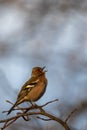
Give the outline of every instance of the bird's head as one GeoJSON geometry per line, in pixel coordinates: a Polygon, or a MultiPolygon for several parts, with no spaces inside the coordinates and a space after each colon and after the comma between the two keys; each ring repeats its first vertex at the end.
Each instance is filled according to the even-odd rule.
{"type": "Polygon", "coordinates": [[[47,73],[47,70],[43,70],[47,67],[45,66],[43,67],[34,67],[32,70],[32,74],[31,75],[35,77],[36,76],[40,75],[45,74],[46,71],[47,73]]]}

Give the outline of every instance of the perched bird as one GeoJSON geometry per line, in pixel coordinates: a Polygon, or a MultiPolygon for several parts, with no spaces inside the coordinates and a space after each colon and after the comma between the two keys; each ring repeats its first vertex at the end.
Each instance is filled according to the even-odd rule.
{"type": "Polygon", "coordinates": [[[8,112],[9,115],[14,108],[15,107],[20,104],[26,101],[32,102],[31,103],[36,101],[42,97],[46,89],[47,84],[47,80],[45,74],[45,72],[47,72],[45,69],[44,71],[45,67],[40,68],[42,67],[34,67],[32,70],[31,77],[22,87],[18,95],[17,99],[15,103],[8,112]]]}

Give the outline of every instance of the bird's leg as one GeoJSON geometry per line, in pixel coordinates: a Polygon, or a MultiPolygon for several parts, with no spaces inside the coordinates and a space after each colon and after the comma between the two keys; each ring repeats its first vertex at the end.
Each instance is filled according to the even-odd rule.
{"type": "Polygon", "coordinates": [[[29,102],[32,104],[32,108],[33,107],[40,110],[40,111],[44,112],[44,111],[41,106],[39,106],[34,102],[29,102]]]}
{"type": "Polygon", "coordinates": [[[38,106],[35,102],[31,101],[30,103],[32,106],[33,107],[38,106]]]}

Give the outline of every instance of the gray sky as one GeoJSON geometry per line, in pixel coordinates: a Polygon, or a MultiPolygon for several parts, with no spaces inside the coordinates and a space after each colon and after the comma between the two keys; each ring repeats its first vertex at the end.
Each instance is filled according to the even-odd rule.
{"type": "MultiPolygon", "coordinates": [[[[10,105],[4,102],[8,99],[15,103],[15,101],[18,93],[21,87],[24,83],[30,76],[32,67],[35,66],[42,66],[46,65],[48,71],[47,74],[48,81],[48,85],[46,94],[37,102],[41,104],[50,100],[57,98],[60,99],[58,103],[51,107],[59,107],[58,111],[60,117],[70,109],[71,110],[76,107],[82,107],[83,102],[86,102],[87,98],[87,42],[86,44],[87,38],[87,17],[86,10],[87,2],[84,0],[83,3],[80,1],[72,1],[68,3],[65,1],[56,1],[52,2],[51,0],[47,1],[40,0],[34,1],[36,0],[30,1],[17,1],[10,2],[12,1],[5,1],[0,3],[0,73],[0,80],[1,84],[0,91],[1,98],[0,103],[1,108],[0,111],[9,109],[10,105]],[[66,109],[62,110],[64,106],[66,109]]],[[[84,114],[84,118],[78,118],[71,122],[71,124],[74,124],[76,128],[83,129],[87,128],[86,125],[86,118],[84,114]]]]}

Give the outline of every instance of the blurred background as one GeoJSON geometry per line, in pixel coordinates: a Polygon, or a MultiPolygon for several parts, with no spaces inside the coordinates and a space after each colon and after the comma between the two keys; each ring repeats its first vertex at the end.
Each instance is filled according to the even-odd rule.
{"type": "MultiPolygon", "coordinates": [[[[49,113],[53,114],[64,120],[67,116],[73,109],[78,108],[78,112],[74,113],[68,123],[71,129],[72,130],[87,130],[87,1],[85,0],[0,0],[0,119],[7,118],[7,115],[2,113],[3,110],[7,110],[12,106],[5,101],[8,100],[14,103],[16,99],[22,85],[27,81],[31,74],[32,67],[37,66],[42,66],[40,67],[46,66],[47,70],[48,85],[47,90],[45,94],[36,104],[43,104],[58,97],[59,101],[49,105],[45,108],[49,113]]],[[[14,130],[18,129],[25,130],[29,129],[30,130],[63,130],[64,128],[57,123],[53,121],[45,122],[40,120],[36,120],[36,118],[32,117],[31,121],[27,122],[23,121],[22,119],[17,121],[8,128],[10,130],[14,130]]],[[[26,106],[26,103],[23,105],[26,106]]],[[[11,115],[15,113],[13,112],[11,115]]]]}

